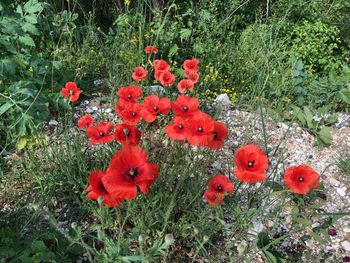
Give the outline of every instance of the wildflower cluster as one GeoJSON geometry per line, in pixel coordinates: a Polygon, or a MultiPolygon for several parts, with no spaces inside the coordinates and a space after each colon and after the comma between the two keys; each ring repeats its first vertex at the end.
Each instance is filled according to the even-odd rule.
{"type": "MultiPolygon", "coordinates": [[[[78,120],[79,129],[84,129],[89,140],[89,145],[110,143],[116,139],[123,147],[114,154],[110,161],[108,168],[104,171],[100,170],[91,172],[89,178],[90,183],[86,190],[88,199],[96,200],[103,197],[103,204],[111,207],[120,205],[123,201],[135,199],[139,191],[145,194],[149,193],[150,188],[159,176],[159,168],[158,164],[150,162],[146,151],[139,146],[142,138],[142,133],[137,127],[142,120],[148,123],[154,122],[160,114],[166,115],[172,113],[172,121],[164,127],[165,134],[172,140],[186,141],[191,145],[210,148],[216,150],[222,149],[229,130],[225,124],[214,119],[199,109],[199,101],[196,97],[192,97],[186,94],[192,91],[199,78],[198,70],[199,60],[194,58],[183,61],[184,78],[178,82],[177,87],[180,95],[173,101],[166,97],[160,97],[156,94],[152,94],[143,98],[143,92],[141,87],[133,84],[128,86],[120,87],[117,93],[118,99],[116,106],[116,111],[123,123],[115,124],[108,122],[100,122],[96,124],[91,115],[86,115],[78,120]]],[[[233,158],[234,166],[234,174],[239,181],[250,184],[261,183],[267,179],[266,172],[269,166],[269,159],[258,145],[251,144],[240,147],[233,158]]],[[[320,176],[311,167],[303,165],[289,167],[284,173],[284,183],[292,193],[305,194],[319,185],[320,176]]],[[[207,189],[203,194],[210,206],[216,206],[224,203],[225,195],[233,195],[234,185],[226,175],[218,174],[209,180],[207,189]]],[[[171,73],[171,67],[165,60],[157,59],[152,62],[152,69],[155,79],[165,87],[172,87],[175,83],[175,75],[171,73]]],[[[76,101],[81,93],[74,82],[69,82],[61,92],[64,96],[72,101],[76,101]]],[[[139,66],[134,69],[131,77],[134,81],[139,82],[147,80],[150,72],[143,67],[139,66]]],[[[158,51],[155,47],[149,46],[145,48],[146,53],[157,53],[158,51]]]]}
{"type": "Polygon", "coordinates": [[[219,71],[213,66],[208,65],[204,68],[206,69],[206,73],[204,76],[203,81],[206,86],[205,90],[204,91],[205,96],[209,98],[210,99],[215,99],[218,95],[222,93],[226,93],[227,95],[233,103],[237,102],[238,95],[235,88],[229,85],[229,81],[227,75],[224,76],[220,75],[219,71]],[[211,84],[211,87],[207,86],[211,84]]]}

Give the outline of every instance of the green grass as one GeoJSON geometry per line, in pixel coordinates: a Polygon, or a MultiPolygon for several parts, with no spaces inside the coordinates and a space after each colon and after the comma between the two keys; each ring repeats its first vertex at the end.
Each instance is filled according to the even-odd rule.
{"type": "MultiPolygon", "coordinates": [[[[154,124],[140,126],[143,133],[142,145],[147,151],[151,161],[160,164],[160,175],[147,195],[139,194],[137,198],[110,209],[86,198],[89,173],[93,170],[106,169],[112,156],[121,147],[116,143],[89,148],[84,133],[78,130],[69,118],[65,120],[66,111],[57,99],[57,105],[50,105],[50,111],[64,124],[50,139],[47,145],[39,145],[21,152],[11,151],[11,159],[0,159],[0,260],[6,262],[74,262],[79,259],[94,262],[215,262],[254,262],[257,253],[273,262],[299,262],[301,255],[311,258],[311,252],[297,247],[312,238],[324,246],[330,242],[325,230],[345,213],[326,214],[322,207],[325,202],[323,186],[304,198],[290,194],[284,187],[277,166],[283,164],[285,152],[269,170],[269,180],[258,186],[244,185],[233,176],[233,158],[236,148],[215,152],[205,149],[194,150],[179,143],[170,142],[161,129],[170,121],[165,118],[154,124]],[[213,209],[202,200],[208,179],[217,173],[228,174],[235,185],[235,193],[225,198],[225,205],[213,209]],[[259,233],[251,233],[257,221],[270,226],[259,233]],[[280,248],[283,241],[297,241],[289,250],[280,248]],[[292,221],[291,229],[279,231],[289,217],[292,221]],[[321,226],[310,230],[314,221],[320,222],[321,226]],[[213,162],[223,163],[222,168],[213,168],[213,162]]],[[[306,73],[302,60],[292,61],[290,31],[299,24],[291,13],[295,6],[281,1],[270,7],[274,12],[265,18],[266,6],[250,1],[238,7],[236,2],[208,1],[184,4],[176,1],[158,9],[149,1],[134,1],[121,12],[114,5],[104,11],[95,5],[87,16],[90,7],[83,5],[81,1],[71,1],[65,14],[63,1],[57,3],[40,17],[38,27],[44,39],[35,39],[37,46],[37,53],[42,52],[48,61],[61,61],[60,69],[50,68],[48,89],[39,90],[45,96],[52,92],[55,96],[65,81],[76,80],[87,95],[95,92],[104,97],[100,100],[115,104],[117,87],[130,84],[131,69],[142,64],[147,65],[155,56],[144,56],[143,47],[148,44],[155,44],[160,50],[158,56],[178,65],[173,67],[178,72],[184,59],[196,56],[200,59],[200,81],[208,80],[197,85],[196,92],[205,101],[201,107],[206,108],[206,100],[215,98],[216,93],[226,92],[234,95],[237,107],[259,112],[262,129],[256,141],[252,139],[253,131],[245,134],[244,142],[258,142],[271,156],[279,149],[267,149],[266,115],[270,113],[280,120],[292,106],[306,106],[317,109],[317,105],[328,104],[330,110],[348,110],[349,105],[337,95],[348,81],[348,71],[331,73],[329,77],[322,76],[321,72],[315,72],[309,77],[298,79],[306,73]],[[101,89],[92,88],[92,80],[104,77],[106,85],[101,89]],[[101,30],[99,13],[111,14],[101,30]],[[305,99],[302,105],[296,99],[301,96],[305,99]],[[214,97],[207,97],[206,89],[214,97]]],[[[295,3],[296,7],[306,9],[301,20],[319,18],[318,12],[326,5],[313,1],[309,3],[295,3]]],[[[10,150],[7,135],[18,136],[7,129],[7,117],[0,120],[0,153],[10,150]]],[[[350,172],[349,157],[345,156],[338,164],[344,173],[350,172]]],[[[333,6],[323,23],[331,28],[333,6]]],[[[336,64],[341,64],[340,54],[335,54],[336,64]]],[[[310,43],[317,42],[317,37],[310,35],[310,43]]],[[[167,91],[168,97],[175,98],[171,91],[167,91]]],[[[344,35],[341,44],[347,43],[344,35]]],[[[209,113],[216,117],[216,112],[209,113]]],[[[307,48],[301,44],[300,49],[307,48]]]]}
{"type": "MultiPolygon", "coordinates": [[[[1,244],[5,248],[1,255],[7,255],[14,261],[26,258],[38,258],[44,261],[50,259],[56,262],[70,262],[82,257],[95,262],[196,262],[204,259],[214,262],[254,262],[253,254],[259,252],[271,257],[295,260],[299,254],[279,250],[279,245],[285,240],[294,240],[295,236],[313,223],[310,219],[323,222],[322,228],[314,229],[314,238],[321,242],[329,242],[321,230],[332,224],[334,215],[323,215],[321,207],[324,202],[322,198],[322,188],[304,198],[292,195],[285,190],[281,183],[281,178],[274,166],[269,169],[269,180],[257,187],[240,183],[233,177],[233,153],[225,151],[215,151],[204,149],[193,150],[177,142],[170,142],[159,129],[168,119],[161,119],[158,123],[140,126],[143,133],[142,146],[147,150],[151,162],[160,164],[160,176],[151,188],[149,195],[139,194],[136,199],[126,202],[116,208],[108,208],[95,201],[87,200],[85,191],[90,171],[107,168],[111,156],[121,147],[116,143],[89,148],[84,134],[71,124],[67,124],[64,129],[44,147],[27,151],[13,161],[12,172],[5,175],[3,179],[4,190],[1,194],[1,199],[7,207],[0,216],[0,222],[3,226],[0,237],[1,244]],[[233,195],[225,197],[225,205],[213,208],[203,201],[203,192],[209,179],[217,173],[229,173],[236,187],[233,195]],[[277,229],[285,224],[286,208],[290,209],[294,223],[287,233],[278,234],[277,229]],[[257,222],[266,223],[273,222],[258,235],[251,230],[257,222]],[[211,166],[216,160],[224,165],[219,170],[211,166]]],[[[298,236],[300,244],[311,237],[306,233],[298,236]]]]}
{"type": "Polygon", "coordinates": [[[350,174],[350,155],[348,154],[343,156],[338,160],[338,166],[342,172],[346,174],[350,174]]]}

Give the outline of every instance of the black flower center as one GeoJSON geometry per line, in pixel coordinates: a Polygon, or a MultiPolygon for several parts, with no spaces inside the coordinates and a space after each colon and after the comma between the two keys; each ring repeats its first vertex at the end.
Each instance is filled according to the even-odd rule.
{"type": "Polygon", "coordinates": [[[184,106],[183,109],[185,112],[188,111],[188,107],[186,106],[184,106]]]}
{"type": "Polygon", "coordinates": [[[248,167],[251,167],[249,168],[254,167],[255,162],[253,159],[252,161],[248,161],[248,167]]]}
{"type": "Polygon", "coordinates": [[[299,177],[298,180],[300,182],[304,182],[306,180],[302,177],[299,177]]]}
{"type": "Polygon", "coordinates": [[[136,112],[132,112],[132,116],[136,116],[138,114],[136,112]]]}
{"type": "Polygon", "coordinates": [[[99,132],[100,137],[102,137],[106,134],[105,133],[101,131],[102,132],[99,132]]]}
{"type": "Polygon", "coordinates": [[[218,133],[217,132],[213,132],[213,137],[214,139],[218,138],[218,133]]]}
{"type": "Polygon", "coordinates": [[[198,132],[203,132],[203,128],[202,127],[198,127],[197,131],[198,129],[198,132]]]}
{"type": "Polygon", "coordinates": [[[138,174],[138,170],[134,168],[131,168],[128,173],[128,176],[132,178],[132,179],[136,177],[138,174]]]}
{"type": "Polygon", "coordinates": [[[107,194],[108,193],[103,184],[101,180],[98,185],[99,191],[100,189],[103,193],[107,194]]]}
{"type": "Polygon", "coordinates": [[[215,200],[216,199],[216,195],[212,195],[212,199],[215,200]]]}
{"type": "Polygon", "coordinates": [[[159,108],[156,106],[154,106],[153,109],[154,111],[158,111],[159,108]]]}
{"type": "Polygon", "coordinates": [[[217,191],[221,191],[219,192],[223,191],[223,187],[220,185],[218,186],[217,187],[217,191]]]}
{"type": "Polygon", "coordinates": [[[183,125],[181,124],[179,124],[178,127],[180,130],[183,129],[183,125]]]}
{"type": "Polygon", "coordinates": [[[132,97],[130,94],[126,97],[129,99],[133,98],[132,97]]]}

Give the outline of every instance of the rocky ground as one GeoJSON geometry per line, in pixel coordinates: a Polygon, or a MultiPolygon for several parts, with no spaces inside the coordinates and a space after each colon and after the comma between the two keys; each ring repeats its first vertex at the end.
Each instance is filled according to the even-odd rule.
{"type": "MultiPolygon", "coordinates": [[[[345,156],[350,154],[350,114],[340,114],[338,121],[332,129],[332,134],[333,138],[332,145],[321,149],[316,146],[316,138],[296,123],[277,123],[269,117],[265,119],[265,127],[268,146],[269,150],[278,148],[275,155],[270,157],[271,165],[273,166],[278,164],[278,171],[283,174],[283,167],[305,163],[313,167],[317,172],[321,174],[322,181],[327,197],[327,201],[323,207],[325,211],[330,213],[350,211],[350,174],[346,174],[340,170],[337,164],[338,161],[345,156]],[[283,162],[279,161],[283,154],[283,162]]],[[[260,115],[256,113],[245,112],[237,109],[227,101],[225,95],[219,95],[214,106],[220,105],[221,111],[219,119],[227,124],[230,128],[230,136],[229,140],[226,144],[226,151],[230,152],[234,151],[241,145],[251,142],[263,142],[262,124],[260,115]]],[[[316,258],[319,255],[330,252],[331,256],[326,260],[329,262],[347,262],[350,256],[350,215],[339,219],[332,230],[331,244],[322,246],[311,238],[307,243],[308,248],[316,258]]],[[[75,107],[75,117],[78,118],[87,113],[91,114],[95,118],[112,120],[117,121],[113,105],[106,104],[102,106],[99,104],[97,94],[93,94],[90,100],[83,101],[75,107]]],[[[258,220],[254,226],[255,230],[259,230],[269,227],[267,222],[262,223],[258,220]]],[[[286,229],[290,228],[291,220],[287,210],[285,216],[286,229]]],[[[264,258],[261,254],[256,262],[260,261],[264,262],[264,258]]],[[[319,223],[316,221],[311,227],[316,227],[319,223]]],[[[239,247],[243,245],[238,242],[235,244],[239,247]]]]}
{"type": "MultiPolygon", "coordinates": [[[[323,208],[327,213],[350,212],[350,174],[346,174],[338,167],[337,162],[343,157],[350,154],[350,114],[340,114],[338,122],[332,129],[333,141],[331,146],[320,149],[314,144],[317,138],[295,123],[278,123],[270,118],[265,118],[267,146],[274,154],[270,155],[271,166],[277,166],[278,173],[283,174],[283,169],[289,166],[303,163],[312,166],[321,176],[327,199],[323,208]]],[[[230,135],[224,150],[231,156],[239,146],[248,143],[258,143],[263,144],[264,139],[262,128],[261,116],[257,113],[248,112],[237,109],[228,101],[224,95],[220,95],[213,107],[217,108],[221,104],[219,119],[228,124],[230,131],[230,135]]],[[[312,239],[307,242],[307,247],[312,253],[317,262],[321,262],[318,256],[327,253],[331,254],[326,262],[350,262],[350,217],[346,216],[338,220],[331,232],[331,243],[327,245],[321,245],[312,239]]],[[[92,94],[90,98],[81,102],[74,107],[74,117],[77,119],[87,113],[100,120],[107,120],[118,121],[113,105],[106,103],[101,105],[98,94],[92,94]]],[[[271,222],[262,222],[258,219],[254,219],[254,231],[258,232],[265,228],[269,230],[271,222]]],[[[242,250],[248,243],[254,243],[251,239],[236,241],[235,245],[238,251],[242,250]]],[[[51,120],[46,127],[51,135],[59,124],[56,120],[51,120]]],[[[288,230],[291,224],[290,214],[287,208],[284,215],[285,224],[284,228],[288,230]]],[[[252,255],[256,262],[266,262],[265,256],[261,252],[252,255]]],[[[319,223],[315,221],[312,227],[316,227],[319,223]]],[[[285,244],[288,248],[291,244],[285,244]]],[[[301,261],[307,262],[306,258],[301,261]]]]}

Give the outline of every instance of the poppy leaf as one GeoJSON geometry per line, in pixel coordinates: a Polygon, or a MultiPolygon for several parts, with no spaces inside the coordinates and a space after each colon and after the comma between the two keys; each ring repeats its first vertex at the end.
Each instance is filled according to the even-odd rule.
{"type": "Polygon", "coordinates": [[[267,250],[264,250],[264,252],[266,256],[269,263],[276,263],[278,262],[276,258],[272,253],[267,250]]]}
{"type": "Polygon", "coordinates": [[[320,244],[327,245],[328,242],[320,237],[318,234],[313,231],[312,231],[309,233],[312,238],[316,241],[320,243],[320,244]]]}
{"type": "Polygon", "coordinates": [[[332,139],[331,128],[329,127],[323,127],[318,133],[318,138],[321,142],[322,143],[325,145],[327,145],[331,144],[332,139]]]}
{"type": "Polygon", "coordinates": [[[332,241],[329,234],[328,233],[325,229],[322,228],[318,231],[320,231],[321,234],[322,232],[323,237],[329,242],[331,242],[332,241]]]}
{"type": "Polygon", "coordinates": [[[308,107],[304,107],[304,112],[305,118],[308,128],[313,128],[314,124],[313,126],[313,114],[309,108],[308,107]]]}
{"type": "Polygon", "coordinates": [[[294,219],[296,220],[295,221],[301,224],[306,227],[312,225],[312,221],[304,218],[298,217],[294,219]]]}

